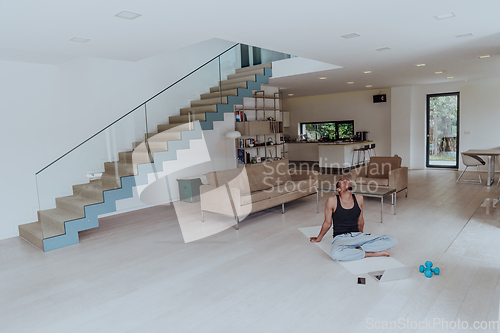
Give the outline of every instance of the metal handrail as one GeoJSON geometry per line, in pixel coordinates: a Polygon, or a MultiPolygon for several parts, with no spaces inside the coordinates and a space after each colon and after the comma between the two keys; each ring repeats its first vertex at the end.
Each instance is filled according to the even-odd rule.
{"type": "MultiPolygon", "coordinates": [[[[46,166],[34,174],[37,175],[43,171],[84,144],[104,131],[119,121],[132,113],[138,109],[164,92],[196,72],[214,60],[218,58],[220,63],[220,57],[240,44],[241,43],[237,43],[232,46],[216,56],[209,60],[181,78],[173,83],[150,98],[136,107],[119,118],[93,135],[70,150],[46,166]]],[[[219,73],[220,71],[220,65],[219,67],[219,73]]]]}

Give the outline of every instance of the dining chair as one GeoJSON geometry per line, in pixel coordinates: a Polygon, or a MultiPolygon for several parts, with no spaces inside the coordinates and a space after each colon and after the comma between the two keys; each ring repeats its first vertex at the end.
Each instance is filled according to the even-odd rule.
{"type": "Polygon", "coordinates": [[[460,175],[456,181],[457,183],[462,182],[472,183],[477,184],[481,184],[482,180],[479,167],[480,165],[484,165],[486,164],[484,160],[478,156],[476,155],[466,155],[463,153],[461,153],[462,158],[462,162],[465,166],[465,168],[460,175]],[[472,167],[475,166],[477,170],[479,177],[479,182],[478,182],[474,180],[464,180],[460,181],[461,178],[467,169],[468,167],[472,167]]]}

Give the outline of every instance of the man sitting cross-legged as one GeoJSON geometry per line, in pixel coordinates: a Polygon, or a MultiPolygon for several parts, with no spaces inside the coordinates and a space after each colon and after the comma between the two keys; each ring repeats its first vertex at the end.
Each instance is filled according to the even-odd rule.
{"type": "Polygon", "coordinates": [[[340,195],[332,196],[327,200],[325,210],[325,218],[320,232],[318,236],[309,238],[311,242],[320,242],[333,224],[333,235],[331,256],[334,260],[343,261],[357,260],[368,257],[391,256],[386,250],[393,247],[398,241],[392,235],[374,235],[367,233],[363,233],[364,226],[363,209],[363,197],[358,194],[352,194],[352,188],[349,179],[342,179],[337,182],[337,190],[340,195]]]}

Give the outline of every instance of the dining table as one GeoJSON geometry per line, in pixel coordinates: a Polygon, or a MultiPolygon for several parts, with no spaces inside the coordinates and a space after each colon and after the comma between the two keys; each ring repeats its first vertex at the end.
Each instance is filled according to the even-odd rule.
{"type": "Polygon", "coordinates": [[[471,156],[487,156],[488,158],[488,169],[486,185],[489,186],[494,183],[495,161],[496,157],[500,155],[500,148],[497,148],[493,149],[471,149],[465,152],[463,152],[463,154],[471,156]]]}

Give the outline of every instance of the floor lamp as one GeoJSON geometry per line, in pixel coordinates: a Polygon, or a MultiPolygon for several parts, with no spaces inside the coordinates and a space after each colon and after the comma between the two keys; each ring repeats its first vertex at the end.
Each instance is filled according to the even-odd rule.
{"type": "MultiPolygon", "coordinates": [[[[234,216],[236,220],[236,225],[235,227],[237,231],[239,228],[239,218],[237,214],[236,210],[230,191],[228,186],[226,183],[226,188],[229,199],[234,216]]],[[[226,138],[234,140],[233,141],[238,138],[241,137],[241,133],[238,131],[231,131],[226,134],[226,138]]],[[[226,144],[226,167],[228,158],[227,157],[227,141],[226,144]]]]}
{"type": "MultiPolygon", "coordinates": [[[[231,131],[227,133],[226,136],[227,139],[233,139],[233,140],[241,137],[241,133],[238,131],[231,131]]],[[[226,143],[226,168],[227,166],[227,159],[228,161],[227,152],[227,140],[226,143]]]]}

